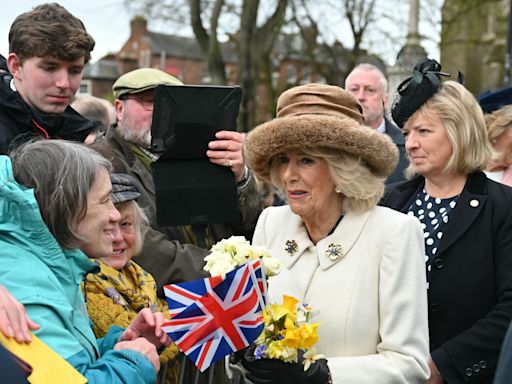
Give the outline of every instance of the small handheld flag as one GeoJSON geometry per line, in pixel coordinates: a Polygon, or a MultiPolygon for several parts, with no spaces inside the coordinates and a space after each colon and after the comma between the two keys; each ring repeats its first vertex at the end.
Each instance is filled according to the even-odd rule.
{"type": "Polygon", "coordinates": [[[262,312],[267,303],[265,274],[261,260],[255,260],[241,266],[223,276],[218,276],[177,284],[164,286],[164,290],[168,304],[171,319],[163,324],[163,329],[176,344],[195,364],[201,372],[230,353],[240,350],[248,346],[259,336],[263,329],[262,312]]]}

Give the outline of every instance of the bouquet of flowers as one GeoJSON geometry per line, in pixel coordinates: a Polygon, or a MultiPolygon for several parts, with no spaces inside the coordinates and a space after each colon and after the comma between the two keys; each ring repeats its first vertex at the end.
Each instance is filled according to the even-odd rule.
{"type": "MultiPolygon", "coordinates": [[[[283,304],[272,304],[265,307],[262,314],[264,327],[262,332],[255,341],[254,358],[259,359],[265,358],[272,359],[279,359],[285,362],[298,362],[300,352],[305,371],[317,360],[325,357],[316,353],[314,345],[318,340],[317,328],[320,323],[310,323],[309,320],[313,313],[309,306],[300,304],[296,298],[284,295],[283,304]]],[[[243,236],[233,236],[217,243],[211,248],[211,252],[205,258],[206,264],[203,269],[213,276],[224,275],[247,262],[258,259],[262,260],[267,278],[278,274],[281,267],[280,260],[273,258],[270,251],[262,247],[252,246],[243,236]]]]}
{"type": "Polygon", "coordinates": [[[284,295],[282,304],[273,304],[266,307],[263,312],[264,329],[255,342],[257,346],[254,351],[254,355],[256,359],[266,358],[275,359],[279,359],[285,362],[298,362],[298,351],[303,351],[303,358],[304,370],[306,371],[313,362],[326,357],[316,353],[314,345],[318,340],[317,329],[320,323],[310,323],[309,320],[312,314],[312,309],[307,305],[300,304],[296,298],[290,296],[284,295]]]}
{"type": "Polygon", "coordinates": [[[280,260],[273,258],[269,250],[262,247],[253,246],[242,236],[231,236],[230,238],[221,240],[212,247],[210,254],[205,257],[206,264],[203,269],[211,274],[211,276],[223,275],[244,264],[251,260],[261,259],[264,265],[266,277],[277,275],[279,273],[281,266],[280,260]]]}

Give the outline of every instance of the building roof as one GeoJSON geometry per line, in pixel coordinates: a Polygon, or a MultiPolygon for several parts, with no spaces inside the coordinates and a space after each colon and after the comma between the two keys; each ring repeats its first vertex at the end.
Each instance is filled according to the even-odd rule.
{"type": "Polygon", "coordinates": [[[111,80],[116,80],[121,74],[119,72],[116,60],[108,59],[101,59],[94,63],[89,63],[85,66],[83,74],[83,78],[86,79],[111,80]]]}
{"type": "MultiPolygon", "coordinates": [[[[195,38],[192,38],[153,32],[148,32],[144,37],[144,38],[150,49],[153,54],[160,54],[161,52],[165,52],[167,56],[188,59],[203,60],[204,58],[200,47],[195,38]]],[[[236,52],[236,47],[231,43],[221,43],[221,49],[223,56],[225,62],[233,63],[237,61],[236,52]]]]}

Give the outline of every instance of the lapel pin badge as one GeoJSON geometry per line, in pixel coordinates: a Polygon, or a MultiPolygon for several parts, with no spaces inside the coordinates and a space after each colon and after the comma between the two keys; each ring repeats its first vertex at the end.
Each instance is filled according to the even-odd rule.
{"type": "Polygon", "coordinates": [[[327,247],[326,254],[330,260],[335,261],[344,256],[343,250],[341,245],[332,243],[327,247]]]}
{"type": "Polygon", "coordinates": [[[286,253],[290,256],[294,256],[294,254],[298,252],[298,246],[296,241],[294,240],[287,240],[285,244],[285,249],[286,253]]]}

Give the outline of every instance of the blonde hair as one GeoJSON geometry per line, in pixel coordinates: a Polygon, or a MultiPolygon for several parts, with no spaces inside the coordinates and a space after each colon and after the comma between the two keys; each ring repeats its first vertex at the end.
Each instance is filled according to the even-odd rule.
{"type": "Polygon", "coordinates": [[[492,143],[507,129],[512,127],[512,105],[508,105],[490,113],[485,115],[485,120],[487,127],[487,133],[489,141],[492,143]]]}
{"type": "MultiPolygon", "coordinates": [[[[406,126],[419,117],[429,121],[434,110],[446,131],[448,139],[452,147],[452,155],[445,167],[444,172],[448,174],[454,173],[467,174],[476,171],[485,169],[492,155],[492,149],[487,138],[487,131],[483,113],[474,96],[462,85],[454,81],[445,81],[437,92],[420,107],[406,122],[406,126]]],[[[406,170],[406,176],[411,178],[416,172],[411,164],[406,170]]]]}
{"type": "MultiPolygon", "coordinates": [[[[362,158],[349,154],[341,150],[327,147],[308,147],[301,150],[305,155],[325,160],[327,164],[332,179],[336,187],[343,197],[342,207],[344,212],[354,212],[358,213],[367,211],[371,209],[376,205],[383,195],[385,177],[379,177],[373,174],[366,163],[362,158]]],[[[270,179],[275,186],[282,192],[284,188],[279,175],[279,166],[278,157],[274,156],[271,161],[270,172],[270,179]]]]}

